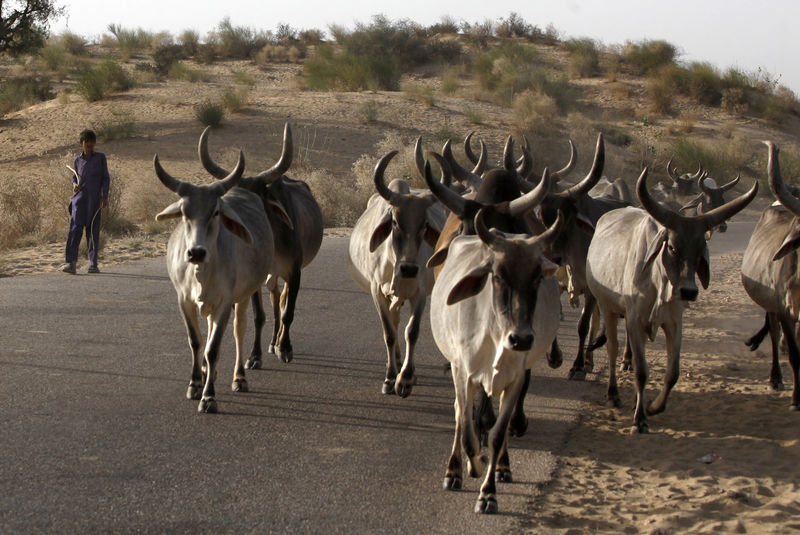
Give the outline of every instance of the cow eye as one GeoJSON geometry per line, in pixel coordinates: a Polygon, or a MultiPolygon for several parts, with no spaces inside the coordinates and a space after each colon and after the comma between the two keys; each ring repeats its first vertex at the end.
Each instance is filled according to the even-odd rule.
{"type": "Polygon", "coordinates": [[[669,246],[668,244],[668,250],[670,253],[671,254],[676,255],[677,253],[677,251],[675,247],[670,244],[669,246]]]}

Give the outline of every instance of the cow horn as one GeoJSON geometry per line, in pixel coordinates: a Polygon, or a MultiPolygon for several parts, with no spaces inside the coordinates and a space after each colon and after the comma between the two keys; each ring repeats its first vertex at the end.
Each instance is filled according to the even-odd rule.
{"type": "Polygon", "coordinates": [[[451,141],[447,140],[444,145],[442,151],[442,155],[449,165],[452,172],[453,177],[457,180],[477,190],[482,181],[481,177],[469,171],[461,166],[455,159],[452,153],[451,141]]]}
{"type": "Polygon", "coordinates": [[[523,215],[540,204],[549,193],[551,182],[551,175],[546,167],[538,185],[530,191],[520,197],[509,202],[508,208],[509,214],[515,217],[523,215]]]}
{"type": "Polygon", "coordinates": [[[240,150],[236,166],[231,173],[220,181],[218,185],[223,192],[223,194],[237,185],[245,169],[245,159],[243,151],[240,150]]]}
{"type": "Polygon", "coordinates": [[[488,161],[488,154],[485,143],[482,139],[479,140],[480,150],[480,154],[478,160],[473,169],[472,173],[478,176],[482,176],[486,169],[488,161]]]}
{"type": "Polygon", "coordinates": [[[602,176],[605,159],[605,152],[603,135],[602,132],[598,134],[596,149],[592,167],[586,177],[580,182],[570,187],[559,195],[566,197],[567,196],[575,198],[585,195],[596,185],[602,176]]]}
{"type": "Polygon", "coordinates": [[[791,193],[784,181],[781,174],[779,160],[779,149],[772,141],[764,141],[769,150],[768,166],[768,173],[770,189],[781,204],[794,214],[800,217],[800,200],[791,193]]]}
{"type": "Polygon", "coordinates": [[[508,136],[504,147],[503,156],[503,166],[506,171],[512,172],[516,172],[516,164],[513,153],[514,149],[514,142],[512,136],[508,136]]]}
{"type": "Polygon", "coordinates": [[[373,179],[377,192],[390,204],[394,206],[399,202],[399,194],[389,189],[384,180],[384,173],[389,163],[398,152],[397,150],[394,150],[382,157],[376,165],[373,174],[373,179]]]}
{"type": "Polygon", "coordinates": [[[707,195],[710,195],[713,191],[714,190],[719,188],[712,188],[706,185],[706,179],[704,176],[700,176],[697,180],[697,185],[700,190],[701,191],[707,195]]]}
{"type": "Polygon", "coordinates": [[[726,192],[730,190],[737,185],[740,179],[740,174],[737,174],[737,175],[733,180],[728,183],[721,186],[718,188],[723,191],[721,192],[726,192]]]}
{"type": "Polygon", "coordinates": [[[566,166],[560,170],[551,173],[551,177],[554,182],[556,182],[571,172],[574,168],[577,162],[577,150],[575,145],[573,141],[569,138],[568,142],[570,146],[570,158],[566,166]]]}
{"type": "Polygon", "coordinates": [[[484,215],[485,211],[485,208],[481,208],[476,214],[474,224],[476,232],[482,242],[489,246],[490,248],[494,249],[500,246],[504,243],[505,239],[499,232],[491,230],[486,226],[484,215]]]}
{"type": "Polygon", "coordinates": [[[471,144],[471,139],[475,132],[474,130],[468,133],[463,142],[465,155],[466,155],[468,159],[473,165],[477,165],[479,160],[472,149],[471,144]]]}
{"type": "Polygon", "coordinates": [[[646,183],[648,171],[646,166],[637,181],[636,190],[637,196],[643,208],[660,224],[669,229],[676,229],[681,216],[652,198],[649,193],[646,183]]]}
{"type": "Polygon", "coordinates": [[[563,216],[561,210],[558,210],[556,219],[551,226],[550,226],[542,233],[532,238],[537,243],[542,242],[549,244],[555,240],[561,232],[563,224],[563,216]]]}
{"type": "Polygon", "coordinates": [[[222,179],[229,175],[228,171],[218,166],[211,158],[208,149],[208,137],[211,129],[208,125],[201,134],[198,146],[198,153],[201,163],[208,173],[218,179],[222,179]]]}
{"type": "Polygon", "coordinates": [[[414,159],[417,170],[420,175],[424,180],[425,177],[425,173],[424,169],[425,165],[425,159],[423,155],[422,142],[422,136],[420,135],[416,140],[414,148],[414,159]]]}
{"type": "Polygon", "coordinates": [[[256,176],[256,178],[263,180],[268,183],[274,182],[283,176],[287,172],[291,165],[293,157],[293,145],[292,134],[290,125],[287,121],[284,128],[282,151],[280,158],[274,166],[256,176]]]}
{"type": "Polygon", "coordinates": [[[533,171],[533,158],[528,147],[523,144],[521,148],[522,153],[522,157],[516,161],[519,163],[516,169],[517,172],[522,178],[527,179],[533,171]]]}
{"type": "Polygon", "coordinates": [[[755,197],[758,191],[759,184],[757,180],[749,191],[727,203],[721,206],[703,214],[692,218],[701,221],[706,230],[711,230],[732,217],[747,206],[755,197]]]}
{"type": "Polygon", "coordinates": [[[173,177],[165,171],[161,165],[157,153],[154,157],[153,162],[155,172],[158,178],[165,187],[181,196],[189,184],[181,181],[173,177]]]}
{"type": "Polygon", "coordinates": [[[678,182],[680,178],[678,174],[676,169],[672,166],[672,157],[667,163],[667,168],[668,174],[670,177],[674,182],[678,182]]]}
{"type": "MultiPolygon", "coordinates": [[[[521,147],[525,148],[530,152],[531,149],[529,140],[525,134],[523,134],[522,137],[523,141],[521,147]]],[[[518,168],[523,162],[523,160],[522,155],[521,157],[517,159],[517,164],[518,168]]]]}
{"type": "Polygon", "coordinates": [[[698,170],[694,175],[690,175],[688,178],[693,181],[699,179],[697,178],[703,177],[704,170],[702,164],[698,162],[698,170]]]}
{"type": "MultiPolygon", "coordinates": [[[[459,218],[463,218],[466,211],[466,200],[434,177],[431,169],[430,162],[426,161],[423,167],[424,177],[429,189],[440,202],[459,218]]],[[[429,155],[436,159],[442,169],[443,177],[446,169],[450,168],[442,156],[430,151],[429,155]]]]}

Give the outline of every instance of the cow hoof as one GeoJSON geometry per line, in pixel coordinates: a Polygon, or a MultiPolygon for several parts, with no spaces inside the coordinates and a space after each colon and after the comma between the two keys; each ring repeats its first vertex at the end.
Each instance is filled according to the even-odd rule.
{"type": "Polygon", "coordinates": [[[620,395],[611,395],[607,397],[607,405],[610,407],[616,408],[620,408],[621,406],[621,400],[619,396],[620,395]]]}
{"type": "Polygon", "coordinates": [[[800,404],[794,404],[790,406],[790,411],[795,412],[800,411],[800,404]]]}
{"type": "Polygon", "coordinates": [[[232,382],[231,387],[232,391],[237,392],[248,392],[248,385],[246,379],[237,379],[232,382]]]}
{"type": "Polygon", "coordinates": [[[581,381],[585,380],[586,372],[582,369],[576,369],[574,368],[569,371],[568,379],[572,380],[581,381]]]}
{"type": "Polygon", "coordinates": [[[486,468],[486,464],[488,461],[487,457],[483,455],[475,457],[475,462],[471,459],[467,459],[468,470],[471,478],[479,478],[484,472],[486,468]]]}
{"type": "Polygon", "coordinates": [[[394,383],[387,380],[383,384],[381,392],[384,395],[390,395],[395,394],[394,383]]]}
{"type": "Polygon", "coordinates": [[[770,382],[770,386],[772,390],[777,391],[782,391],[784,390],[784,386],[782,380],[771,380],[770,382]]]}
{"type": "Polygon", "coordinates": [[[462,489],[462,479],[460,475],[446,475],[443,482],[443,489],[453,491],[462,489]]]}
{"type": "Polygon", "coordinates": [[[511,436],[518,437],[522,437],[526,433],[528,426],[528,420],[525,415],[520,413],[513,416],[509,426],[509,432],[511,436]]]}
{"type": "Polygon", "coordinates": [[[620,371],[625,372],[630,371],[632,370],[632,366],[630,362],[623,362],[620,366],[620,371]]]}
{"type": "Polygon", "coordinates": [[[279,360],[284,363],[290,363],[293,359],[293,350],[291,349],[283,350],[277,347],[275,353],[279,360]]]}
{"type": "Polygon", "coordinates": [[[190,385],[187,390],[186,397],[190,400],[200,400],[202,396],[202,386],[196,385],[190,385]]]}
{"type": "Polygon", "coordinates": [[[593,361],[590,361],[587,359],[584,365],[584,370],[583,368],[584,373],[591,373],[593,370],[593,361]]]}
{"type": "Polygon", "coordinates": [[[513,483],[512,473],[510,469],[498,469],[495,473],[495,483],[513,483]]]}
{"type": "Polygon", "coordinates": [[[413,375],[407,378],[402,376],[398,377],[395,383],[395,391],[399,397],[404,398],[408,397],[411,394],[414,384],[416,384],[416,380],[413,375]]]}
{"type": "Polygon", "coordinates": [[[547,358],[548,366],[552,369],[556,369],[560,367],[563,363],[563,357],[562,353],[558,347],[556,349],[548,353],[547,354],[547,358]]]}
{"type": "Polygon", "coordinates": [[[271,354],[275,354],[276,352],[276,350],[275,345],[271,344],[270,344],[268,348],[268,352],[271,354]]]}
{"type": "Polygon", "coordinates": [[[643,423],[635,424],[631,427],[630,431],[632,435],[639,434],[649,434],[649,425],[645,422],[641,422],[643,423]]]}
{"type": "Polygon", "coordinates": [[[496,499],[492,496],[488,496],[479,498],[474,509],[475,513],[480,514],[496,514],[498,511],[498,507],[496,499]]]}
{"type": "Polygon", "coordinates": [[[252,357],[245,362],[244,368],[249,370],[252,369],[261,369],[262,365],[262,362],[260,357],[256,358],[252,357]]]}
{"type": "Polygon", "coordinates": [[[200,401],[198,408],[198,412],[205,413],[217,413],[217,404],[214,398],[205,398],[200,401]]]}

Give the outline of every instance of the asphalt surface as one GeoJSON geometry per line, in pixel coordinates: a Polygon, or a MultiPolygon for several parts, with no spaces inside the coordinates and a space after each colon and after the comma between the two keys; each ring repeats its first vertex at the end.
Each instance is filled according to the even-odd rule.
{"type": "Polygon", "coordinates": [[[555,457],[578,418],[586,386],[564,379],[575,349],[575,312],[566,308],[560,336],[566,363],[556,371],[540,362],[526,402],[531,425],[525,438],[512,439],[511,459],[515,482],[499,487],[500,515],[482,518],[472,513],[480,481],[467,478],[462,492],[440,490],[453,434],[453,385],[430,335],[427,313],[417,351],[418,384],[408,399],[380,395],[385,359],[379,321],[370,298],[349,279],[346,267],[347,239],[326,239],[318,257],[305,272],[293,329],[294,361],[286,365],[265,354],[265,369],[247,372],[250,393],[232,393],[229,389],[235,353],[229,327],[223,347],[217,383],[219,415],[197,414],[197,402],[184,398],[190,371],[190,353],[163,257],[106,268],[104,274],[70,276],[59,273],[0,279],[0,489],[0,533],[230,533],[350,533],[501,533],[518,531],[540,487],[552,475],[555,457]]]}

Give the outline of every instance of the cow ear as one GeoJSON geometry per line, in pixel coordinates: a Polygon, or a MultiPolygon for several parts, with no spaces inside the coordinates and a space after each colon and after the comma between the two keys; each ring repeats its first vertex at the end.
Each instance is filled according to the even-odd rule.
{"type": "Polygon", "coordinates": [[[662,228],[650,243],[645,256],[645,261],[642,267],[642,271],[646,270],[660,252],[666,242],[668,236],[668,232],[666,228],[662,228]]]}
{"type": "Polygon", "coordinates": [[[696,272],[699,279],[703,288],[703,289],[707,289],[710,281],[710,267],[708,247],[704,247],[703,253],[701,257],[699,258],[697,267],[696,272]]]}
{"type": "Polygon", "coordinates": [[[595,230],[595,226],[587,217],[580,213],[576,214],[576,223],[578,228],[583,231],[593,236],[595,230]]]}
{"type": "Polygon", "coordinates": [[[433,248],[435,248],[440,236],[440,231],[435,228],[428,222],[426,225],[424,236],[424,240],[433,248]]]}
{"type": "Polygon", "coordinates": [[[684,211],[689,209],[694,208],[699,205],[703,197],[703,194],[700,194],[694,199],[689,202],[685,205],[680,208],[680,211],[684,211]]]}
{"type": "Polygon", "coordinates": [[[778,260],[795,250],[800,246],[800,228],[795,228],[793,227],[787,235],[780,247],[773,257],[772,261],[778,260]]]}
{"type": "Polygon", "coordinates": [[[249,245],[253,243],[253,237],[242,221],[239,216],[234,210],[230,209],[224,199],[220,199],[220,205],[219,203],[221,222],[226,229],[249,245]]]}
{"type": "Polygon", "coordinates": [[[452,305],[468,298],[475,296],[482,290],[486,283],[488,276],[491,271],[491,263],[486,263],[475,268],[466,275],[453,287],[448,295],[447,301],[447,305],[452,305]]]}
{"type": "Polygon", "coordinates": [[[267,201],[267,206],[268,210],[275,214],[292,230],[294,230],[294,226],[288,214],[282,204],[271,199],[267,201]]]}
{"type": "Polygon", "coordinates": [[[449,251],[449,243],[436,251],[429,259],[426,264],[426,268],[433,268],[440,265],[445,262],[449,251]]]}
{"type": "Polygon", "coordinates": [[[542,271],[543,277],[550,277],[556,274],[560,266],[551,261],[546,258],[543,258],[542,267],[542,271]]]}
{"type": "Polygon", "coordinates": [[[181,217],[182,215],[181,207],[182,203],[182,200],[178,200],[170,205],[155,216],[156,221],[161,221],[181,217]]]}
{"type": "Polygon", "coordinates": [[[392,227],[392,215],[391,211],[387,211],[373,232],[370,239],[370,253],[374,252],[387,238],[390,235],[392,227]]]}

